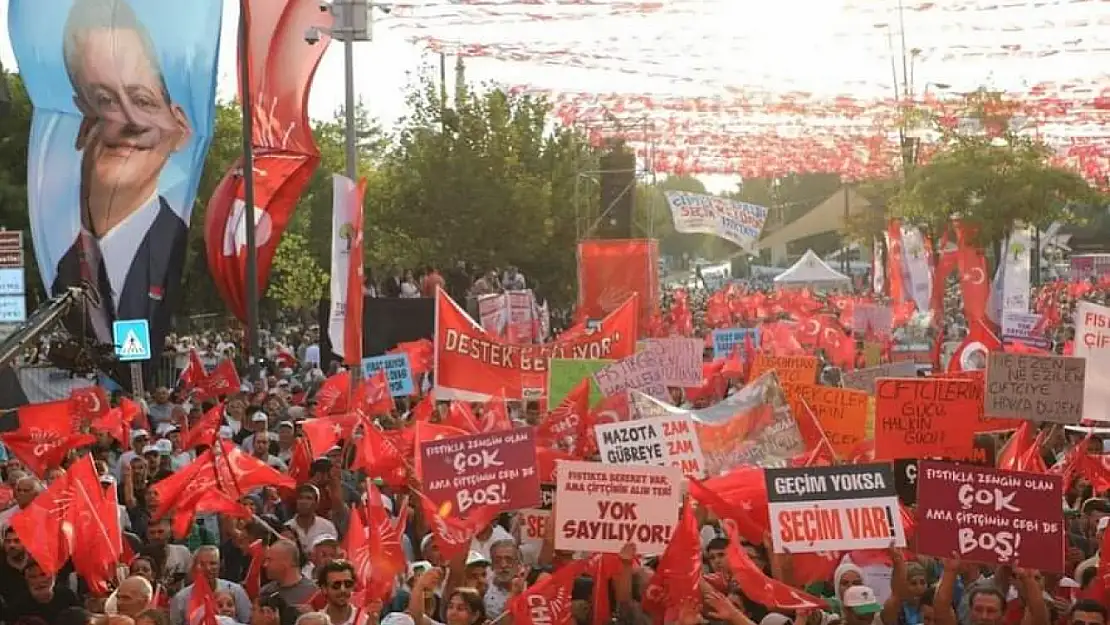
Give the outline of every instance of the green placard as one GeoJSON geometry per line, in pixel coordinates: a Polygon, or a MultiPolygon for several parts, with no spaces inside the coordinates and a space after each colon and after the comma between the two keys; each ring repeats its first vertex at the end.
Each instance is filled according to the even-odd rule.
{"type": "MultiPolygon", "coordinates": [[[[583,379],[591,376],[595,372],[605,367],[615,361],[606,359],[563,359],[553,358],[549,360],[548,397],[548,406],[552,409],[557,406],[568,393],[583,379]]],[[[596,384],[591,379],[590,386],[590,406],[595,405],[603,397],[596,384]]]]}

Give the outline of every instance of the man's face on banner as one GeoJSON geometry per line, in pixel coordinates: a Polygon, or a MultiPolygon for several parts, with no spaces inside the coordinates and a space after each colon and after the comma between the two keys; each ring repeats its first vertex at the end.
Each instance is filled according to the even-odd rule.
{"type": "Polygon", "coordinates": [[[77,148],[85,151],[83,169],[91,194],[108,193],[126,198],[142,194],[138,202],[155,193],[159,175],[170,155],[188,141],[191,129],[183,110],[170,102],[157,69],[139,33],[130,29],[93,28],[78,35],[79,62],[75,68],[75,100],[84,117],[77,139],[77,148]]]}

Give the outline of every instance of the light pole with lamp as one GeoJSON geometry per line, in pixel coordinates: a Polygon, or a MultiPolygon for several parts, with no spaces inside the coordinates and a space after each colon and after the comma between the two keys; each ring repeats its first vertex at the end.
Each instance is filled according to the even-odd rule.
{"type": "Polygon", "coordinates": [[[345,100],[345,126],[346,176],[354,182],[357,178],[357,166],[358,162],[355,124],[354,43],[372,41],[373,9],[377,8],[388,15],[392,10],[392,5],[375,3],[364,0],[335,0],[328,2],[321,0],[319,7],[322,12],[331,12],[334,18],[333,26],[329,28],[312,27],[306,31],[305,40],[312,45],[320,41],[320,32],[326,33],[334,39],[342,41],[344,45],[345,100]]]}

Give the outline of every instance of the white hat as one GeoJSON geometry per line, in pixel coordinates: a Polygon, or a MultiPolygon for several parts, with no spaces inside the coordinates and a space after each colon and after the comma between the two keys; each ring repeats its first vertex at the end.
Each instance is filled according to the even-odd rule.
{"type": "Polygon", "coordinates": [[[162,438],[164,439],[160,439],[154,443],[154,447],[161,453],[165,455],[173,454],[173,446],[172,442],[167,439],[162,438]]]}
{"type": "Polygon", "coordinates": [[[408,568],[408,577],[413,577],[433,568],[433,565],[428,560],[419,560],[411,563],[408,568]]]}
{"type": "Polygon", "coordinates": [[[260,411],[253,414],[251,418],[252,422],[267,422],[269,417],[266,413],[260,411]]]}
{"type": "Polygon", "coordinates": [[[225,426],[220,427],[218,431],[219,438],[224,439],[231,439],[234,435],[230,426],[225,426]]]}
{"type": "Polygon", "coordinates": [[[177,426],[171,423],[165,422],[159,424],[155,429],[156,435],[160,436],[164,436],[170,432],[178,430],[177,426]]]}
{"type": "Polygon", "coordinates": [[[149,433],[147,430],[139,428],[141,429],[136,429],[131,431],[131,440],[133,441],[139,438],[143,438],[144,437],[149,438],[149,433]]]}
{"type": "Polygon", "coordinates": [[[144,446],[142,450],[142,454],[145,455],[149,453],[155,453],[157,454],[161,452],[158,447],[154,445],[148,445],[144,446]]]}
{"type": "Polygon", "coordinates": [[[380,625],[415,625],[414,619],[407,612],[392,612],[380,620],[380,625]]]}
{"type": "Polygon", "coordinates": [[[320,535],[313,540],[309,548],[314,548],[324,543],[329,542],[338,542],[338,538],[330,533],[326,533],[320,535]]]}
{"type": "MultiPolygon", "coordinates": [[[[471,549],[464,565],[468,567],[474,565],[490,565],[491,563],[489,559],[480,552],[472,550],[471,549]]],[[[767,625],[762,623],[761,623],[761,625],[767,625]]]]}
{"type": "Polygon", "coordinates": [[[850,608],[860,615],[869,615],[878,613],[882,610],[882,606],[878,600],[873,590],[869,587],[860,585],[850,587],[843,593],[842,604],[845,608],[850,608]]]}
{"type": "Polygon", "coordinates": [[[779,613],[773,612],[766,614],[760,622],[759,625],[792,625],[793,621],[790,617],[779,613]]]}
{"type": "Polygon", "coordinates": [[[109,474],[104,474],[99,476],[99,483],[106,486],[115,484],[116,482],[115,478],[109,474]]]}

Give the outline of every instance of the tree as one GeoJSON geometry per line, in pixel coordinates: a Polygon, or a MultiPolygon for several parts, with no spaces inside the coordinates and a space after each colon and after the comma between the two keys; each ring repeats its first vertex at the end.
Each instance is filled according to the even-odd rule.
{"type": "Polygon", "coordinates": [[[9,111],[0,117],[0,226],[9,230],[20,230],[25,232],[24,245],[27,303],[29,311],[45,300],[46,292],[38,266],[29,229],[30,225],[26,185],[28,149],[30,138],[32,107],[26,90],[19,75],[0,72],[0,80],[6,81],[11,101],[9,111]]]}
{"type": "Polygon", "coordinates": [[[301,314],[311,314],[314,310],[317,301],[324,296],[329,283],[329,276],[309,254],[307,239],[302,234],[287,232],[283,236],[273,259],[271,277],[267,296],[286,310],[301,314]]]}
{"type": "Polygon", "coordinates": [[[1094,201],[1097,195],[1078,173],[1050,164],[1051,151],[1044,143],[1020,134],[1014,123],[1016,106],[997,93],[981,90],[968,96],[955,115],[933,119],[931,124],[939,140],[937,153],[925,164],[908,170],[904,185],[893,199],[894,214],[920,227],[934,247],[953,218],[959,217],[975,225],[979,244],[993,249],[1017,227],[1024,225],[1045,229],[1055,222],[1075,221],[1074,203],[1094,201]],[[960,126],[972,128],[971,132],[961,130],[960,126]]]}
{"type": "Polygon", "coordinates": [[[592,149],[572,130],[551,127],[547,102],[494,89],[478,93],[462,80],[449,109],[434,81],[426,74],[409,96],[410,114],[402,122],[393,148],[383,157],[379,178],[369,181],[366,204],[373,209],[368,220],[368,252],[375,270],[431,264],[444,267],[466,259],[482,270],[516,265],[539,290],[556,305],[568,304],[574,297],[576,231],[573,186],[575,173],[592,149]],[[399,246],[379,237],[396,237],[399,246]]]}

